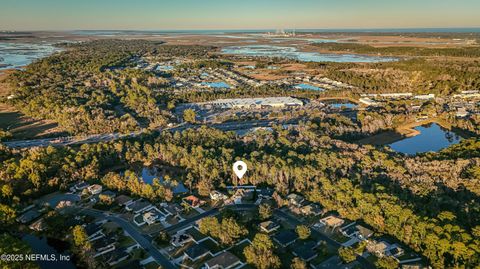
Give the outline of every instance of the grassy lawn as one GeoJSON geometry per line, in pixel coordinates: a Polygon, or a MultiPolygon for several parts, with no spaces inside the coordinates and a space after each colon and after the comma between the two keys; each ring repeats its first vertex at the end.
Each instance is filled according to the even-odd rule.
{"type": "Polygon", "coordinates": [[[119,246],[122,247],[127,247],[135,244],[136,243],[133,238],[132,238],[129,236],[122,236],[119,240],[119,246]]]}
{"type": "Polygon", "coordinates": [[[189,209],[185,211],[181,214],[181,217],[185,219],[193,217],[197,215],[199,215],[198,211],[195,211],[197,210],[190,208],[192,209],[189,209]]]}
{"type": "Polygon", "coordinates": [[[141,260],[145,259],[148,255],[145,250],[141,249],[143,248],[140,248],[133,250],[130,254],[132,258],[133,259],[137,259],[141,260]]]}

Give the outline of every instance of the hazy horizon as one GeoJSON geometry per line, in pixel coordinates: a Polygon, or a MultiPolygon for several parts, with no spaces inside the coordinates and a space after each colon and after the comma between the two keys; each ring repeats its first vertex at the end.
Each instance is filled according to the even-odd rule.
{"type": "Polygon", "coordinates": [[[354,30],[371,29],[429,29],[452,28],[480,28],[480,17],[477,12],[480,8],[480,1],[470,0],[424,0],[420,2],[412,0],[399,1],[389,0],[346,0],[338,1],[316,0],[301,0],[294,2],[286,0],[267,0],[263,1],[245,0],[241,2],[212,0],[199,1],[191,0],[177,1],[167,0],[163,1],[141,0],[134,3],[127,0],[107,0],[103,1],[87,0],[79,2],[56,0],[4,0],[0,7],[0,30],[25,31],[42,31],[103,30],[171,31],[194,30],[253,30],[276,29],[350,29],[354,30]]]}

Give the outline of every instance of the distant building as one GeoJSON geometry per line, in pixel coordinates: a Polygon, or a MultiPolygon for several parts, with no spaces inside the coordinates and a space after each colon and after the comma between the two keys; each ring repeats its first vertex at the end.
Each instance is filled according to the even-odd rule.
{"type": "Polygon", "coordinates": [[[459,109],[458,107],[456,114],[455,114],[457,118],[464,118],[468,116],[469,114],[469,113],[465,107],[460,107],[459,109]]]}
{"type": "Polygon", "coordinates": [[[363,97],[365,98],[361,98],[360,97],[359,102],[364,104],[368,106],[378,106],[379,104],[378,102],[374,101],[371,99],[367,97],[363,97]]]}
{"type": "Polygon", "coordinates": [[[248,98],[226,99],[219,99],[214,101],[201,103],[197,103],[197,105],[204,107],[208,109],[216,108],[223,109],[249,109],[272,108],[279,108],[297,106],[303,106],[303,102],[301,100],[291,97],[267,97],[263,98],[248,98]]]}
{"type": "Polygon", "coordinates": [[[414,99],[423,100],[428,100],[433,99],[435,98],[435,94],[427,94],[425,95],[418,95],[414,96],[414,99]]]}

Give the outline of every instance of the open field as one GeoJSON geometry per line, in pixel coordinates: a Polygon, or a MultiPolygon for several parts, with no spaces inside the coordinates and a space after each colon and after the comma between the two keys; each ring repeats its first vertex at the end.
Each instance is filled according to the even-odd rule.
{"type": "MultiPolygon", "coordinates": [[[[24,115],[13,107],[5,103],[0,103],[0,130],[8,131],[12,134],[14,139],[26,139],[43,137],[59,133],[61,132],[56,123],[52,121],[42,120],[37,120],[24,115]]],[[[0,74],[0,100],[6,98],[9,93],[8,85],[5,82],[5,78],[11,71],[7,71],[0,74]]]]}

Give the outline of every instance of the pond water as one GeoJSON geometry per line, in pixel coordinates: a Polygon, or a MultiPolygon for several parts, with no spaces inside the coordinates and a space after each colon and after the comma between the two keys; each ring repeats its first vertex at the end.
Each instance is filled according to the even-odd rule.
{"type": "Polygon", "coordinates": [[[348,109],[353,109],[357,108],[357,104],[349,102],[336,102],[332,103],[329,103],[327,104],[334,108],[341,109],[345,108],[348,109]]]}
{"type": "Polygon", "coordinates": [[[144,167],[141,172],[141,177],[143,181],[144,182],[148,184],[152,184],[154,178],[158,178],[160,182],[161,183],[172,188],[173,193],[176,194],[184,193],[188,191],[187,189],[182,182],[178,182],[175,184],[168,182],[164,182],[163,177],[163,176],[157,168],[153,167],[144,167]]]}
{"type": "Polygon", "coordinates": [[[164,72],[171,71],[174,69],[174,66],[170,65],[159,65],[156,67],[156,71],[164,72]]]}
{"type": "Polygon", "coordinates": [[[414,129],[420,131],[420,134],[416,136],[403,139],[399,141],[389,144],[390,148],[398,152],[410,155],[427,152],[431,151],[436,152],[451,145],[459,143],[463,138],[451,131],[447,130],[443,128],[437,124],[433,123],[428,125],[415,127],[414,129]]]}
{"type": "MultiPolygon", "coordinates": [[[[31,247],[32,253],[37,254],[54,254],[58,260],[60,254],[71,257],[71,255],[65,251],[68,249],[68,243],[59,240],[42,237],[38,237],[30,234],[26,234],[22,239],[24,241],[31,247]]],[[[38,261],[36,262],[41,269],[73,269],[77,268],[72,261],[58,261],[54,262],[50,261],[38,261]]]]}
{"type": "Polygon", "coordinates": [[[349,54],[327,54],[315,52],[305,52],[299,51],[294,47],[290,47],[266,45],[247,45],[243,46],[232,46],[223,48],[221,53],[228,54],[259,57],[261,56],[266,57],[279,57],[293,59],[306,62],[383,62],[396,61],[396,58],[349,54]]]}
{"type": "Polygon", "coordinates": [[[229,89],[230,87],[230,85],[224,82],[202,82],[201,84],[205,86],[211,87],[214,88],[225,88],[229,89]]]}
{"type": "Polygon", "coordinates": [[[308,84],[300,83],[302,84],[298,84],[294,86],[294,88],[299,89],[310,90],[321,91],[325,91],[325,89],[308,84]]]}
{"type": "Polygon", "coordinates": [[[45,57],[60,50],[49,44],[39,44],[17,43],[0,43],[0,70],[13,68],[18,69],[29,64],[35,60],[45,57]]]}

